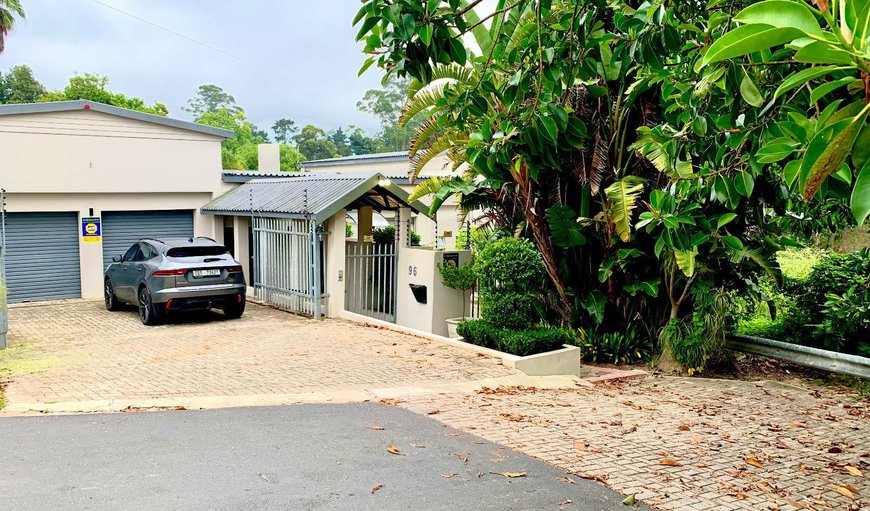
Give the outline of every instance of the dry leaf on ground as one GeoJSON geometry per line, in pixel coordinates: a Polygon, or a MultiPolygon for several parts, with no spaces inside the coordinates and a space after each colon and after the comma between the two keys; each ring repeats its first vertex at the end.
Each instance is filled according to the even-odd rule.
{"type": "Polygon", "coordinates": [[[746,458],[745,461],[746,463],[759,468],[762,468],[763,464],[758,460],[754,458],[746,458]]]}
{"type": "Polygon", "coordinates": [[[527,473],[525,472],[491,472],[492,474],[499,475],[509,478],[515,478],[526,477],[527,473]]]}
{"type": "Polygon", "coordinates": [[[673,459],[667,458],[663,459],[658,463],[661,465],[672,466],[676,467],[683,466],[682,463],[679,462],[673,459]]]}
{"type": "Polygon", "coordinates": [[[860,470],[853,466],[844,466],[844,469],[851,474],[857,477],[863,477],[863,473],[860,470]]]}
{"type": "Polygon", "coordinates": [[[448,479],[453,477],[457,475],[458,474],[454,473],[450,472],[452,473],[442,474],[443,479],[444,478],[446,478],[448,479]]]}
{"type": "Polygon", "coordinates": [[[389,445],[387,449],[388,452],[395,455],[399,455],[403,456],[407,454],[401,452],[398,448],[393,445],[389,445]]]}
{"type": "Polygon", "coordinates": [[[557,480],[566,484],[578,484],[574,480],[568,477],[557,477],[557,480]]]}
{"type": "Polygon", "coordinates": [[[383,426],[370,426],[369,429],[379,431],[381,431],[385,429],[383,426]]]}
{"type": "Polygon", "coordinates": [[[855,500],[855,495],[848,489],[844,487],[839,487],[835,490],[842,495],[852,500],[855,500]]]}
{"type": "Polygon", "coordinates": [[[383,488],[383,484],[378,484],[372,488],[371,491],[372,494],[376,493],[379,490],[383,488]]]}

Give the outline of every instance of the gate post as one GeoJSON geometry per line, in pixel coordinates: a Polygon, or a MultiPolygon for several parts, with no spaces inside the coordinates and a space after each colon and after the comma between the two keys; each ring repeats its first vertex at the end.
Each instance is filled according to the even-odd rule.
{"type": "Polygon", "coordinates": [[[345,210],[340,210],[326,222],[326,272],[325,291],[328,296],[327,301],[326,315],[330,317],[337,317],[345,307],[345,282],[348,277],[346,273],[346,230],[345,226],[347,222],[345,210]]]}
{"type": "Polygon", "coordinates": [[[313,274],[312,283],[311,295],[313,302],[312,306],[313,318],[318,321],[321,317],[321,270],[320,243],[318,229],[318,225],[316,221],[310,220],[309,225],[311,249],[311,270],[313,274]]]}

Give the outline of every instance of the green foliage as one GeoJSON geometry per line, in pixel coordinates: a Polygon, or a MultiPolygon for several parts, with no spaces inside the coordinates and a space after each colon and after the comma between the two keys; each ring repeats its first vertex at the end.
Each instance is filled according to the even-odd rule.
{"type": "Polygon", "coordinates": [[[312,125],[307,125],[297,134],[292,137],[299,152],[303,154],[307,160],[315,160],[332,158],[340,156],[333,141],[328,138],[325,131],[312,125]]]}
{"type": "Polygon", "coordinates": [[[385,80],[383,89],[373,89],[366,91],[362,100],[357,103],[357,109],[372,114],[380,120],[381,130],[372,141],[373,150],[368,152],[383,152],[404,151],[409,148],[415,132],[421,121],[419,117],[400,125],[399,120],[402,108],[407,98],[410,84],[410,80],[398,78],[394,75],[388,75],[385,80]]]}
{"type": "Polygon", "coordinates": [[[156,115],[164,116],[168,115],[168,109],[164,104],[156,102],[152,105],[147,105],[143,99],[134,97],[129,97],[121,93],[116,93],[108,90],[109,79],[107,76],[90,73],[77,74],[69,79],[69,83],[63,90],[46,93],[39,100],[44,102],[52,101],[87,100],[156,115]]]}
{"type": "Polygon", "coordinates": [[[839,339],[838,344],[843,345],[850,344],[856,354],[866,357],[870,356],[870,279],[862,285],[854,285],[841,295],[832,293],[827,294],[822,311],[825,317],[822,327],[825,332],[839,339]]]}
{"type": "Polygon", "coordinates": [[[611,332],[604,332],[596,330],[586,331],[580,343],[584,360],[594,362],[601,362],[617,364],[630,364],[645,361],[652,356],[654,349],[653,339],[637,328],[631,327],[623,331],[611,332]]]}
{"type": "Polygon", "coordinates": [[[482,287],[480,294],[480,314],[482,318],[497,326],[512,329],[520,329],[529,327],[541,320],[541,298],[539,293],[490,288],[482,287]]]}
{"type": "MultiPolygon", "coordinates": [[[[386,226],[384,227],[375,228],[372,230],[373,242],[377,244],[395,244],[396,228],[393,226],[386,226]]],[[[419,234],[413,231],[409,233],[411,247],[420,245],[421,238],[419,234]]]]}
{"type": "Polygon", "coordinates": [[[25,13],[21,5],[19,0],[0,0],[0,53],[2,53],[5,47],[5,39],[7,35],[13,28],[16,22],[16,18],[25,19],[25,13]]]}
{"type": "Polygon", "coordinates": [[[673,318],[663,328],[660,334],[660,340],[669,344],[678,363],[688,371],[690,375],[703,372],[710,360],[720,357],[724,351],[726,332],[731,329],[730,302],[728,294],[724,289],[711,287],[707,282],[696,287],[693,296],[695,306],[692,315],[686,318],[673,318]]]}
{"type": "Polygon", "coordinates": [[[345,225],[345,236],[346,238],[350,238],[354,237],[354,230],[353,225],[349,222],[348,221],[345,225]]]}
{"type": "Polygon", "coordinates": [[[217,113],[221,111],[225,111],[232,115],[241,113],[242,109],[236,103],[234,97],[215,84],[205,84],[198,87],[194,97],[188,100],[188,106],[181,109],[193,115],[194,118],[199,118],[208,113],[217,113]]]}
{"type": "Polygon", "coordinates": [[[463,337],[466,342],[519,356],[525,356],[560,349],[565,345],[576,344],[576,335],[572,330],[559,328],[541,327],[519,330],[501,328],[485,320],[467,320],[457,325],[457,333],[463,337]]]}
{"type": "Polygon", "coordinates": [[[466,291],[473,287],[477,279],[475,267],[473,263],[467,263],[459,266],[439,264],[436,266],[441,276],[442,284],[449,288],[466,291]]]}
{"type": "Polygon", "coordinates": [[[283,118],[278,120],[273,124],[272,129],[275,136],[275,140],[281,143],[288,143],[292,134],[296,133],[299,130],[294,121],[290,119],[283,118]]]}
{"type": "Polygon", "coordinates": [[[535,248],[534,244],[527,239],[507,238],[502,238],[486,245],[480,253],[475,263],[484,289],[502,289],[516,291],[526,291],[544,278],[544,270],[540,254],[535,248]]]}
{"type": "Polygon", "coordinates": [[[33,103],[38,101],[42,96],[46,94],[46,89],[41,83],[34,78],[31,67],[24,65],[17,65],[12,67],[4,74],[0,73],[0,104],[33,103]]]}

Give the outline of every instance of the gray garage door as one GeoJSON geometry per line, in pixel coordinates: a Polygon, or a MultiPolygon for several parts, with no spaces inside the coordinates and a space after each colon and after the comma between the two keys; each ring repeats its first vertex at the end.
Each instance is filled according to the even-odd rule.
{"type": "Polygon", "coordinates": [[[78,219],[77,213],[71,212],[59,213],[7,213],[6,218],[7,258],[7,286],[9,290],[8,298],[11,303],[57,299],[76,298],[81,297],[78,219]]]}
{"type": "Polygon", "coordinates": [[[144,237],[158,238],[185,238],[193,236],[193,212],[189,210],[171,210],[167,211],[142,211],[102,212],[103,259],[104,267],[111,263],[113,256],[124,254],[134,242],[144,237]]]}

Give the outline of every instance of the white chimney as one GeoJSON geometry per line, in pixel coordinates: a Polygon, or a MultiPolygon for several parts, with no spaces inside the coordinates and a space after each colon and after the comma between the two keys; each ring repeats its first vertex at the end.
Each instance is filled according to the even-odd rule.
{"type": "Polygon", "coordinates": [[[280,171],[280,148],[279,144],[258,144],[258,170],[263,171],[276,172],[280,171]]]}

